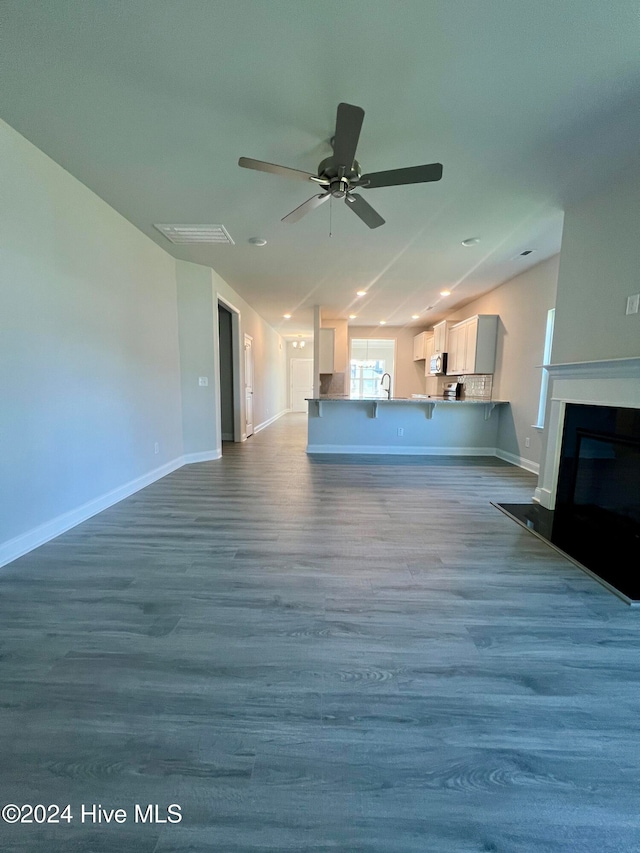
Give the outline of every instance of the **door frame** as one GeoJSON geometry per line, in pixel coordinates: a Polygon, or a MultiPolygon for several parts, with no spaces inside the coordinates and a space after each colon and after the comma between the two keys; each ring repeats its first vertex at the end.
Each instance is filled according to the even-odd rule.
{"type": "Polygon", "coordinates": [[[239,310],[220,293],[216,293],[216,321],[214,325],[216,340],[217,368],[217,426],[218,436],[221,436],[221,407],[220,346],[218,327],[218,305],[222,304],[224,308],[230,312],[231,317],[232,377],[233,402],[234,432],[234,442],[240,442],[246,439],[243,426],[244,422],[243,385],[243,349],[241,345],[241,315],[239,310]]]}
{"type": "Polygon", "coordinates": [[[243,388],[242,388],[244,407],[243,438],[245,440],[255,433],[255,425],[254,420],[255,416],[255,412],[253,404],[253,396],[255,381],[255,369],[253,347],[254,340],[253,336],[245,332],[243,336],[243,363],[245,370],[245,374],[243,377],[243,388]],[[251,394],[252,398],[251,405],[251,432],[249,435],[246,430],[247,422],[246,389],[246,349],[251,348],[251,394]],[[247,348],[247,342],[251,343],[247,348]]]}

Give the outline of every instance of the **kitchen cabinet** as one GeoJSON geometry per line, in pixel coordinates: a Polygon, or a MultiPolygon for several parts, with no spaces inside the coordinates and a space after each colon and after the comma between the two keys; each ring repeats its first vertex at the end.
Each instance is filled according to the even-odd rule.
{"type": "Polygon", "coordinates": [[[427,336],[425,340],[425,378],[431,375],[430,369],[431,367],[431,358],[435,351],[434,346],[434,336],[433,332],[427,332],[426,334],[427,336]]]}
{"type": "Polygon", "coordinates": [[[331,328],[321,328],[319,331],[319,357],[318,374],[330,374],[334,372],[335,354],[335,329],[331,328]]]}
{"type": "Polygon", "coordinates": [[[496,350],[498,315],[477,315],[454,325],[448,330],[448,360],[447,375],[482,374],[493,374],[495,367],[495,354],[496,350]]]}
{"type": "Polygon", "coordinates": [[[435,353],[444,352],[448,352],[449,348],[448,337],[450,328],[454,325],[451,321],[444,320],[434,326],[433,331],[434,335],[433,350],[435,353]]]}
{"type": "Polygon", "coordinates": [[[425,331],[414,337],[413,346],[413,361],[426,360],[427,358],[427,352],[429,348],[429,342],[433,340],[433,332],[425,331]]]}
{"type": "Polygon", "coordinates": [[[456,375],[462,372],[466,357],[466,336],[467,329],[466,325],[456,325],[450,329],[448,337],[447,375],[456,375]]]}

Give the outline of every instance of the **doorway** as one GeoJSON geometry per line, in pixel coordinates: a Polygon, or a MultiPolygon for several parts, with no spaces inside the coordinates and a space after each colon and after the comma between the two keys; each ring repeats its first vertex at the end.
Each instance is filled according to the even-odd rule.
{"type": "Polygon", "coordinates": [[[307,405],[306,398],[313,397],[313,358],[292,358],[290,361],[290,407],[292,412],[307,412],[307,405]]]}
{"type": "Polygon", "coordinates": [[[218,303],[219,354],[220,374],[220,403],[221,425],[221,441],[233,441],[235,437],[234,426],[233,369],[232,320],[231,312],[223,305],[218,303]]]}
{"type": "Polygon", "coordinates": [[[240,312],[218,293],[217,298],[217,308],[218,312],[217,325],[218,385],[219,391],[217,421],[217,427],[221,450],[224,441],[241,442],[243,439],[242,394],[242,366],[240,320],[240,312]]]}

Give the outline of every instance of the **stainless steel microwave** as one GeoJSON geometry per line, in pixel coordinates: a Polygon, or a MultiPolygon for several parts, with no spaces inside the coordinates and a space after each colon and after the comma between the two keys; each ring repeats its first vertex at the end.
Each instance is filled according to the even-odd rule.
{"type": "Polygon", "coordinates": [[[447,365],[447,352],[442,353],[435,353],[431,356],[430,365],[430,375],[446,375],[447,365]]]}

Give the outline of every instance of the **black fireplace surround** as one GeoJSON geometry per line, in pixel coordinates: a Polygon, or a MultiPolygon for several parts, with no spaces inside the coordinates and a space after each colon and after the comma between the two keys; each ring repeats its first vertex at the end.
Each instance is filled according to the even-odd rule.
{"type": "Polygon", "coordinates": [[[552,535],[552,542],[632,599],[640,599],[640,411],[634,409],[604,406],[568,404],[566,408],[552,535]]]}
{"type": "Polygon", "coordinates": [[[551,542],[620,592],[630,601],[640,602],[640,409],[567,403],[562,440],[555,511],[550,511],[534,505],[500,505],[504,510],[551,542]]]}

